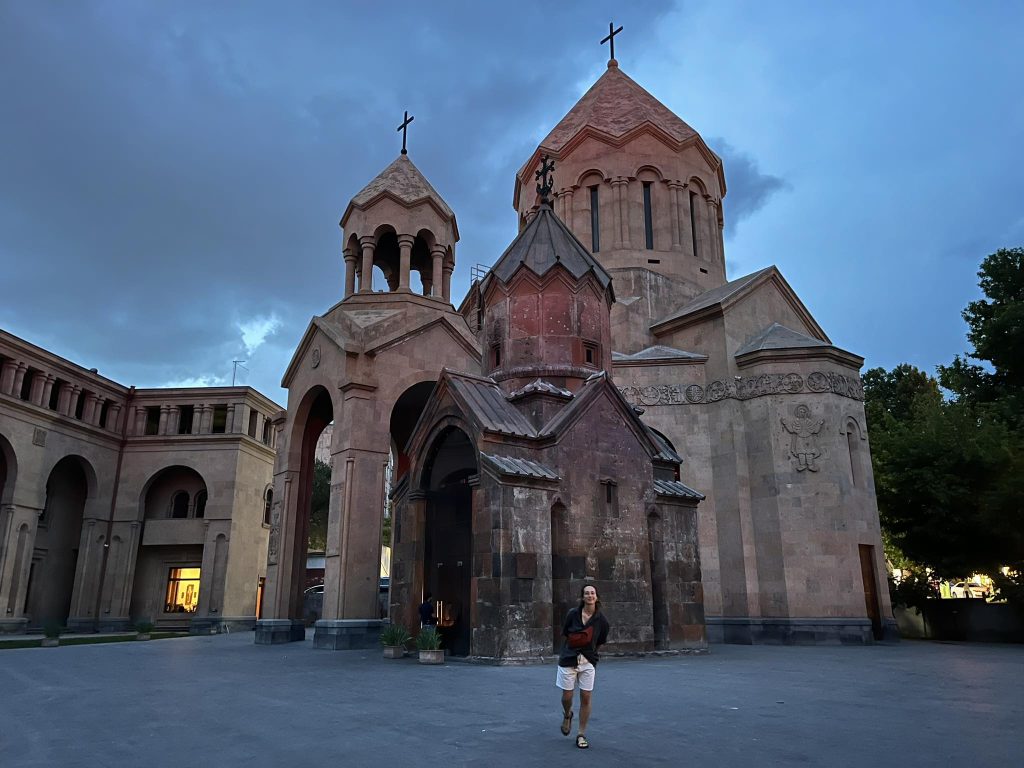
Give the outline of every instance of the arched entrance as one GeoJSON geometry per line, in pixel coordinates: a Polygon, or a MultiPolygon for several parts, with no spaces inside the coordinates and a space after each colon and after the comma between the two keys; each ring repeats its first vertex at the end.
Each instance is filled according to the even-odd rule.
{"type": "Polygon", "coordinates": [[[70,456],[62,459],[55,465],[47,480],[44,508],[38,524],[27,589],[26,608],[30,628],[44,627],[51,624],[65,626],[69,615],[74,584],[84,509],[89,492],[87,468],[80,457],[70,456]]]}
{"type": "Polygon", "coordinates": [[[473,572],[472,551],[472,490],[469,480],[477,475],[476,450],[466,434],[458,428],[450,427],[439,435],[428,452],[422,484],[427,496],[424,550],[424,592],[431,594],[436,602],[437,623],[444,639],[444,645],[453,656],[468,656],[471,651],[471,580],[473,572]]]}
{"type": "MultiPolygon", "coordinates": [[[[314,498],[314,487],[317,475],[316,449],[318,441],[325,428],[334,421],[333,403],[327,389],[321,386],[314,386],[307,394],[295,427],[300,453],[296,514],[291,522],[293,549],[291,561],[291,593],[288,597],[289,603],[289,617],[293,619],[303,619],[310,623],[322,617],[323,586],[319,591],[307,583],[306,575],[310,541],[311,515],[314,498]],[[305,419],[301,418],[301,411],[305,411],[305,419]]],[[[321,468],[319,486],[326,484],[328,500],[330,491],[330,462],[325,470],[321,468]]]]}
{"type": "MultiPolygon", "coordinates": [[[[204,479],[194,468],[175,464],[156,473],[144,487],[141,500],[142,516],[147,530],[146,545],[139,541],[129,612],[132,619],[152,621],[162,627],[186,628],[200,610],[200,597],[214,586],[215,574],[203,572],[202,567],[206,535],[205,520],[208,489],[204,479]]],[[[130,559],[126,550],[129,545],[116,534],[111,539],[108,560],[108,571],[127,572],[130,559]]]]}

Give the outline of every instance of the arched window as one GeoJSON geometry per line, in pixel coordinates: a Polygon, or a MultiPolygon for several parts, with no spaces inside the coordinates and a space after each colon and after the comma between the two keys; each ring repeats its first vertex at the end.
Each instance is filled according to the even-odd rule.
{"type": "Polygon", "coordinates": [[[170,517],[174,519],[183,519],[188,517],[189,499],[189,494],[183,490],[173,493],[171,500],[170,517]]]}
{"type": "Polygon", "coordinates": [[[194,518],[204,518],[205,514],[205,509],[207,501],[207,492],[205,489],[198,492],[195,497],[195,501],[194,518]]]}
{"type": "Polygon", "coordinates": [[[263,518],[263,522],[266,526],[271,524],[271,513],[273,501],[273,488],[268,488],[265,493],[264,499],[265,499],[263,518]]]}

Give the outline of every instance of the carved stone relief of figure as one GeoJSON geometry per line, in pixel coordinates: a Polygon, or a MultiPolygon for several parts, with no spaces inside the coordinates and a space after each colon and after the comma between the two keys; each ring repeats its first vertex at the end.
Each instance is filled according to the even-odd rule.
{"type": "Polygon", "coordinates": [[[790,444],[790,453],[797,463],[797,471],[803,471],[808,470],[816,473],[819,469],[815,462],[822,454],[817,437],[824,423],[824,419],[817,419],[812,415],[808,406],[800,403],[795,409],[793,419],[782,418],[781,422],[785,430],[791,435],[790,444]]]}
{"type": "Polygon", "coordinates": [[[272,516],[272,523],[269,537],[268,552],[268,564],[277,564],[280,533],[280,513],[279,502],[275,501],[272,516]]]}

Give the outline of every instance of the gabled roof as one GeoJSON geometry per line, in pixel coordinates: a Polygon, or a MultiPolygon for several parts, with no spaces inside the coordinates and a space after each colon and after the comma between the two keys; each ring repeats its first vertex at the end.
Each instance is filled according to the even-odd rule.
{"type": "Polygon", "coordinates": [[[656,336],[686,326],[710,316],[718,315],[744,298],[760,286],[772,282],[795,312],[819,338],[826,343],[830,343],[828,337],[775,266],[773,265],[731,281],[701,294],[667,316],[651,324],[650,329],[656,336]]]}
{"type": "Polygon", "coordinates": [[[382,196],[388,196],[410,207],[421,202],[427,202],[433,205],[444,218],[454,219],[454,212],[432,186],[407,155],[403,154],[398,157],[352,198],[341,220],[343,226],[353,208],[364,209],[382,196]]]}
{"type": "Polygon", "coordinates": [[[636,353],[628,354],[612,351],[612,357],[613,363],[644,362],[659,360],[674,360],[703,361],[708,359],[707,355],[690,352],[663,345],[656,345],[644,349],[636,353]]]}
{"type": "Polygon", "coordinates": [[[516,400],[530,394],[541,393],[555,396],[569,400],[574,396],[571,391],[555,385],[542,379],[538,379],[507,395],[507,399],[512,400],[516,400]]]}
{"type": "Polygon", "coordinates": [[[493,379],[454,372],[445,368],[438,386],[444,381],[456,399],[478,422],[485,431],[524,437],[536,437],[537,431],[521,412],[507,400],[504,392],[493,379]]]}
{"type": "Polygon", "coordinates": [[[609,274],[553,212],[548,204],[542,204],[534,217],[512,242],[483,279],[481,290],[485,291],[493,278],[497,278],[504,283],[508,282],[520,267],[525,265],[539,277],[543,276],[558,263],[577,279],[581,279],[588,273],[593,273],[601,286],[610,290],[612,279],[609,274]]]}
{"type": "Polygon", "coordinates": [[[656,479],[654,482],[656,492],[661,495],[692,499],[703,500],[705,496],[682,483],[678,481],[660,480],[656,479]]]}
{"type": "Polygon", "coordinates": [[[773,323],[751,338],[735,352],[735,356],[756,351],[770,349],[789,349],[815,347],[826,347],[831,346],[826,342],[806,335],[786,327],[778,323],[773,323]]]}
{"type": "Polygon", "coordinates": [[[481,457],[501,474],[522,477],[552,480],[558,480],[559,476],[554,470],[537,462],[514,457],[493,455],[481,453],[481,457]]]}

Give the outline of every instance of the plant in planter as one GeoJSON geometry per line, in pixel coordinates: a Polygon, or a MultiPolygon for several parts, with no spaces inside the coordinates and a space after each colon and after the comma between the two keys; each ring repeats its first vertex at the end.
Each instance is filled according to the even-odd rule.
{"type": "Polygon", "coordinates": [[[58,622],[47,622],[43,628],[44,634],[44,638],[41,644],[42,647],[56,647],[60,645],[59,638],[64,628],[58,622]]]}
{"type": "Polygon", "coordinates": [[[417,647],[419,651],[419,662],[425,664],[444,664],[444,652],[441,648],[442,640],[441,636],[437,628],[428,626],[421,629],[420,633],[417,637],[417,647]]]}
{"type": "Polygon", "coordinates": [[[136,621],[134,627],[137,633],[136,640],[149,640],[154,629],[154,625],[150,620],[142,620],[136,621]]]}
{"type": "Polygon", "coordinates": [[[403,657],[407,643],[411,640],[411,636],[405,627],[401,624],[396,623],[387,625],[382,632],[380,636],[381,643],[384,647],[384,658],[394,659],[403,657]]]}

